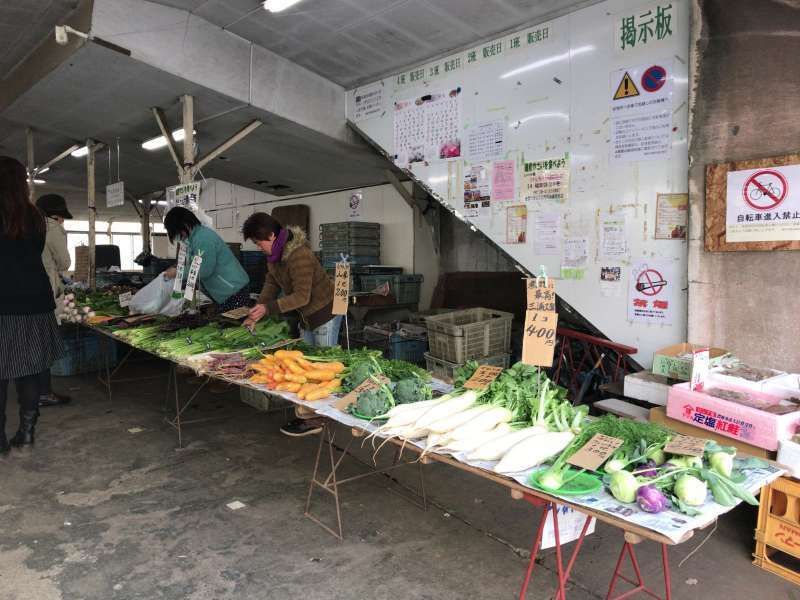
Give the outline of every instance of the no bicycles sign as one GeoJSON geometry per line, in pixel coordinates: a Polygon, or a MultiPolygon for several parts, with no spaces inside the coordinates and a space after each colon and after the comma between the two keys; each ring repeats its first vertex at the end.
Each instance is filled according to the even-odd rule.
{"type": "Polygon", "coordinates": [[[800,165],[789,165],[729,172],[727,178],[726,203],[726,242],[771,241],[785,241],[800,240],[800,165]]]}

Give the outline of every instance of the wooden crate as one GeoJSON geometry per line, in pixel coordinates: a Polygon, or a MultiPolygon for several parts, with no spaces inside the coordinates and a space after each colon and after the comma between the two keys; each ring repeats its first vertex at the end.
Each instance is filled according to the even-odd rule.
{"type": "Polygon", "coordinates": [[[796,584],[800,584],[800,482],[788,478],[782,477],[762,489],[760,503],[757,529],[755,533],[756,545],[754,555],[754,564],[765,570],[780,576],[796,584]]]}

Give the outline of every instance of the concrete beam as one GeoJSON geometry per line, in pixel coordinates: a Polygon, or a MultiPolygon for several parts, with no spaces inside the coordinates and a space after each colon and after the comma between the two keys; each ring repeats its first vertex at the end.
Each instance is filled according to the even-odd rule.
{"type": "Polygon", "coordinates": [[[94,0],[94,12],[92,18],[92,35],[122,46],[135,59],[301,125],[342,141],[353,142],[345,127],[345,89],[269,51],[185,11],[141,0],[94,0]]]}

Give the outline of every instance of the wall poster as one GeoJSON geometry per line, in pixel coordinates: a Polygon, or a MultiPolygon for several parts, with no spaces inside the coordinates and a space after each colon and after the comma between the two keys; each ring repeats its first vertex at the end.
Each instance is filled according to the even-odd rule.
{"type": "Polygon", "coordinates": [[[491,182],[489,174],[489,169],[484,165],[473,165],[464,172],[463,190],[464,206],[464,215],[469,218],[473,218],[481,216],[485,216],[490,213],[491,199],[491,182]]]}
{"type": "Polygon", "coordinates": [[[415,162],[431,161],[441,159],[457,158],[461,156],[461,87],[447,91],[427,94],[411,99],[395,102],[393,122],[395,161],[402,166],[410,165],[415,162]]]}

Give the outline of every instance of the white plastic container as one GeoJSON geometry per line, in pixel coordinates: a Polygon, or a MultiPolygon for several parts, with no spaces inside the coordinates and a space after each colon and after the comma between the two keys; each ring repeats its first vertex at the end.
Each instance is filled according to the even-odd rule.
{"type": "Polygon", "coordinates": [[[780,440],[778,447],[777,462],[789,469],[789,475],[800,480],[800,444],[790,440],[780,440]]]}
{"type": "Polygon", "coordinates": [[[783,398],[800,398],[800,374],[783,374],[770,379],[764,382],[764,392],[773,395],[783,398]]]}

